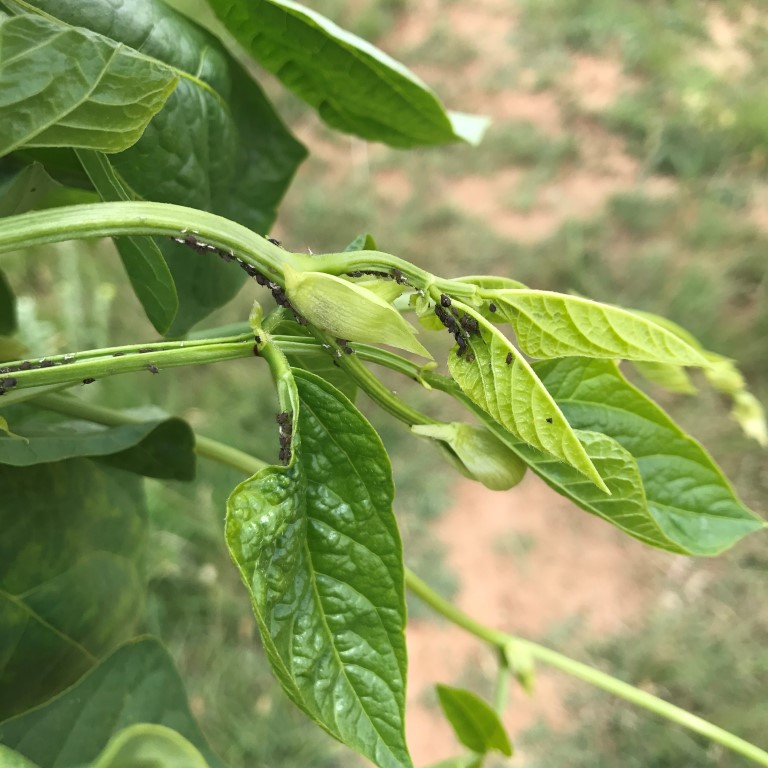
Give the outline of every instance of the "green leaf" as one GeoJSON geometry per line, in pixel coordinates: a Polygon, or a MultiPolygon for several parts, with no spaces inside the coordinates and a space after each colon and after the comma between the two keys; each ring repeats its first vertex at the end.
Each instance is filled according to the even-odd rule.
{"type": "Polygon", "coordinates": [[[377,245],[375,240],[371,234],[367,233],[363,233],[359,235],[344,248],[344,252],[351,252],[365,250],[377,250],[377,245]]]}
{"type": "Polygon", "coordinates": [[[440,144],[457,141],[479,142],[486,124],[482,118],[447,113],[433,92],[408,69],[369,43],[344,30],[314,10],[289,0],[210,0],[210,4],[230,32],[247,51],[267,69],[281,79],[284,85],[317,110],[321,118],[332,127],[374,141],[381,141],[397,148],[440,144]]]}
{"type": "MultiPolygon", "coordinates": [[[[25,212],[44,205],[47,198],[63,187],[46,172],[43,165],[37,162],[33,162],[19,167],[13,159],[7,158],[0,161],[0,218],[25,212]]],[[[2,312],[2,299],[0,295],[0,315],[2,312]]]]}
{"type": "Polygon", "coordinates": [[[536,364],[535,368],[573,425],[579,429],[599,431],[612,438],[634,458],[642,483],[648,512],[666,537],[681,550],[694,555],[714,555],[730,547],[747,534],[762,529],[766,524],[741,502],[719,468],[699,444],[681,430],[660,408],[623,378],[614,362],[576,359],[536,364]]]}
{"type": "Polygon", "coordinates": [[[401,543],[392,509],[393,489],[390,463],[378,435],[354,406],[332,386],[308,372],[293,369],[300,405],[293,441],[293,457],[289,467],[268,467],[238,486],[229,498],[226,531],[228,546],[249,591],[265,647],[273,670],[291,699],[328,732],[384,768],[411,766],[403,733],[406,661],[404,588],[401,543]]]}
{"type": "MultiPolygon", "coordinates": [[[[17,326],[16,309],[16,300],[12,289],[5,276],[4,272],[0,269],[0,336],[13,334],[16,330],[17,326]]],[[[4,360],[4,357],[0,357],[0,360],[4,360]]]]}
{"type": "Polygon", "coordinates": [[[690,377],[683,366],[666,363],[654,363],[634,361],[633,366],[646,380],[669,391],[682,394],[695,394],[697,390],[690,377]]]}
{"type": "Polygon", "coordinates": [[[0,505],[0,661],[0,718],[39,703],[74,681],[102,656],[131,634],[143,603],[142,560],[146,534],[146,514],[140,480],[136,476],[103,467],[82,458],[25,468],[0,465],[0,487],[4,499],[0,505]]]}
{"type": "Polygon", "coordinates": [[[40,768],[37,766],[14,750],[12,750],[0,744],[0,768],[40,768]]]}
{"type": "Polygon", "coordinates": [[[93,763],[91,768],[208,768],[208,763],[198,750],[187,740],[171,729],[160,725],[139,724],[127,728],[117,733],[93,763]]]}
{"type": "Polygon", "coordinates": [[[438,684],[436,688],[442,709],[462,744],[475,752],[483,754],[495,749],[508,757],[512,755],[512,747],[505,729],[497,714],[489,704],[475,694],[466,690],[438,684]]]}
{"type": "Polygon", "coordinates": [[[161,109],[177,82],[177,75],[167,67],[143,55],[84,29],[67,28],[52,19],[29,15],[0,18],[0,123],[4,126],[0,139],[0,157],[22,146],[77,146],[113,152],[125,149],[137,141],[154,115],[161,109]]]}
{"type": "Polygon", "coordinates": [[[15,429],[21,440],[0,435],[0,464],[28,466],[79,457],[99,457],[107,464],[145,476],[186,481],[194,479],[195,473],[194,434],[187,423],[177,418],[163,418],[111,427],[80,421],[63,421],[42,425],[14,420],[15,429]]]}
{"type": "Polygon", "coordinates": [[[706,366],[708,362],[704,355],[677,335],[639,313],[586,299],[547,291],[521,289],[496,292],[492,298],[498,308],[496,315],[497,321],[507,321],[513,324],[520,349],[530,356],[543,359],[573,356],[581,356],[605,359],[623,359],[682,365],[706,366]]]}
{"type": "Polygon", "coordinates": [[[189,710],[182,682],[167,651],[158,641],[152,638],[142,638],[120,647],[68,690],[43,706],[0,724],[0,742],[14,749],[43,768],[74,768],[85,765],[97,759],[108,740],[123,729],[141,723],[147,723],[167,726],[190,742],[201,753],[212,768],[221,768],[221,762],[210,751],[189,710]]]}
{"type": "Polygon", "coordinates": [[[488,323],[479,314],[454,301],[454,306],[460,307],[478,322],[479,330],[470,335],[467,342],[468,352],[463,358],[456,354],[449,354],[448,365],[452,376],[467,396],[506,429],[530,445],[572,466],[607,493],[608,489],[581,443],[555,401],[524,357],[499,331],[488,323]]]}
{"type": "MultiPolygon", "coordinates": [[[[150,237],[115,237],[115,243],[132,286],[148,317],[157,331],[162,334],[168,331],[178,311],[179,302],[173,277],[155,240],[150,237]]],[[[103,153],[79,149],[77,156],[102,200],[107,201],[120,201],[134,199],[103,153]]]]}
{"type": "MultiPolygon", "coordinates": [[[[138,198],[178,204],[214,212],[259,232],[269,231],[279,203],[306,151],[286,129],[260,88],[215,37],[158,0],[80,0],[63,4],[60,0],[35,0],[35,6],[72,25],[89,28],[132,48],[178,75],[179,80],[164,109],[151,121],[136,145],[109,158],[127,193],[138,198]]],[[[179,300],[179,310],[167,335],[177,336],[233,297],[247,279],[243,271],[224,264],[214,257],[195,253],[173,242],[164,240],[158,243],[173,276],[179,300]]]]}

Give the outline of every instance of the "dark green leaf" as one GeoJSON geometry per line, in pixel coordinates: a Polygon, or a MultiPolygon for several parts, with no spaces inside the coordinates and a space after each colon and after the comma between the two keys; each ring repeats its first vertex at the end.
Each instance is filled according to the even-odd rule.
{"type": "MultiPolygon", "coordinates": [[[[0,162],[0,218],[25,212],[34,209],[43,204],[45,200],[63,187],[51,177],[40,163],[34,162],[27,165],[20,166],[6,158],[0,162]]],[[[2,299],[0,295],[0,315],[2,312],[2,299]]]]}
{"type": "Polygon", "coordinates": [[[648,510],[666,536],[693,555],[714,555],[730,547],[748,533],[761,529],[766,525],[741,502],[719,468],[699,444],[685,433],[656,405],[622,377],[615,363],[574,358],[537,364],[536,370],[573,425],[580,429],[600,431],[612,438],[634,457],[643,484],[648,510]]]}
{"type": "Polygon", "coordinates": [[[177,83],[177,74],[167,67],[100,35],[62,25],[51,19],[32,15],[0,18],[0,91],[4,95],[0,107],[0,123],[4,127],[0,139],[0,157],[22,146],[76,146],[114,152],[125,149],[136,142],[153,116],[160,110],[177,83]]]}
{"type": "Polygon", "coordinates": [[[380,767],[397,768],[411,765],[403,734],[406,657],[404,638],[405,611],[401,541],[392,509],[393,489],[389,460],[377,434],[352,404],[328,383],[308,372],[293,369],[300,403],[291,464],[287,467],[269,467],[236,488],[229,499],[226,529],[227,542],[249,590],[266,650],[276,676],[293,701],[334,736],[363,754],[380,767]]]}
{"type": "Polygon", "coordinates": [[[0,724],[0,742],[14,749],[43,768],[73,768],[85,765],[96,759],[110,738],[125,728],[140,723],[160,724],[172,729],[189,741],[202,753],[212,768],[219,768],[222,764],[210,751],[189,710],[183,685],[170,656],[159,642],[151,638],[144,638],[122,646],[82,678],[76,685],[41,707],[0,724]]]}
{"type": "MultiPolygon", "coordinates": [[[[131,284],[147,315],[157,331],[162,334],[168,331],[177,313],[179,304],[174,280],[162,253],[152,237],[124,237],[114,239],[131,284]]],[[[94,186],[103,201],[120,201],[133,199],[106,156],[90,150],[79,150],[76,154],[94,186]]]]}
{"type": "Polygon", "coordinates": [[[93,763],[91,768],[208,768],[208,763],[198,750],[186,739],[173,730],[162,725],[141,724],[131,726],[117,733],[93,763]]]}
{"type": "MultiPolygon", "coordinates": [[[[275,218],[277,206],[305,153],[304,148],[291,136],[256,83],[213,36],[158,0],[80,0],[66,4],[56,0],[37,0],[34,5],[72,25],[83,26],[110,37],[167,66],[181,77],[163,110],[152,120],[136,145],[109,158],[127,192],[136,197],[208,210],[236,221],[257,232],[267,232],[275,218]]],[[[167,240],[159,243],[173,277],[181,306],[168,335],[179,335],[234,296],[246,279],[242,271],[167,240]]]]}
{"type": "Polygon", "coordinates": [[[234,37],[266,68],[280,78],[284,85],[317,110],[321,118],[332,127],[367,139],[401,147],[441,144],[457,141],[479,142],[486,126],[486,120],[447,112],[432,91],[408,69],[372,45],[339,27],[317,12],[294,2],[279,0],[209,0],[212,7],[234,37]]]}
{"type": "MultiPolygon", "coordinates": [[[[4,272],[0,269],[0,336],[13,334],[17,328],[16,307],[16,300],[12,289],[5,276],[4,272]]],[[[0,356],[0,360],[7,359],[3,356],[0,356]]]]}
{"type": "Polygon", "coordinates": [[[0,465],[0,529],[4,533],[0,539],[0,717],[19,712],[42,701],[73,682],[102,656],[131,634],[143,602],[141,563],[146,533],[146,514],[140,480],[133,475],[99,466],[83,458],[73,460],[24,468],[0,465]]]}
{"type": "Polygon", "coordinates": [[[489,704],[475,694],[466,690],[438,684],[436,688],[442,709],[462,744],[475,752],[483,754],[496,749],[509,757],[512,753],[512,747],[504,727],[497,714],[489,704]]]}
{"type": "Polygon", "coordinates": [[[22,421],[13,420],[15,433],[25,439],[11,438],[0,434],[0,464],[27,466],[79,457],[100,457],[105,463],[142,475],[164,479],[191,480],[195,474],[194,433],[187,423],[176,418],[164,418],[111,427],[106,427],[89,422],[69,421],[43,425],[26,424],[22,421]]]}

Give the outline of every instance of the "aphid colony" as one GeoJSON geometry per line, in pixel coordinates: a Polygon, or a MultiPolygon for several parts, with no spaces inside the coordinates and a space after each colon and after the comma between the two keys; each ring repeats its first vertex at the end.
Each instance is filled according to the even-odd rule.
{"type": "MultiPolygon", "coordinates": [[[[171,237],[173,241],[190,248],[200,253],[212,253],[218,256],[225,262],[235,262],[251,277],[255,279],[258,284],[269,288],[276,303],[280,306],[290,310],[294,315],[297,322],[302,325],[306,325],[306,320],[294,310],[281,286],[269,280],[252,265],[237,257],[231,252],[210,244],[201,242],[193,234],[187,233],[180,237],[171,237]]],[[[272,244],[282,247],[279,241],[272,238],[265,238],[272,244]]]]}
{"type": "Polygon", "coordinates": [[[285,466],[291,461],[291,452],[290,445],[292,437],[292,414],[286,411],[277,413],[276,418],[279,431],[279,438],[280,446],[279,459],[285,466]]]}
{"type": "Polygon", "coordinates": [[[472,362],[475,358],[474,352],[468,351],[468,340],[474,334],[479,333],[479,325],[475,318],[467,314],[460,314],[452,305],[451,299],[445,294],[441,294],[439,303],[435,304],[434,310],[437,317],[453,336],[458,346],[457,354],[458,358],[464,356],[467,362],[472,362]]]}

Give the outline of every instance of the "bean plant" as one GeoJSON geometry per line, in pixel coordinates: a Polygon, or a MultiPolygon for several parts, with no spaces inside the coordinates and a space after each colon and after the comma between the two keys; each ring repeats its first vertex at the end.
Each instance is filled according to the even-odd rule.
{"type": "Polygon", "coordinates": [[[430,441],[460,474],[502,492],[531,472],[578,507],[645,544],[679,556],[715,556],[765,525],[743,502],[705,449],[624,375],[628,371],[675,391],[689,387],[689,368],[721,393],[748,434],[765,441],[763,413],[733,364],[663,317],[525,285],[510,276],[432,274],[410,260],[381,251],[366,233],[336,253],[293,252],[268,235],[281,199],[305,153],[253,77],[258,62],[335,129],[403,149],[482,140],[483,118],[447,111],[432,91],[402,65],[307,7],[288,0],[211,0],[207,29],[158,0],[0,0],[0,252],[24,261],[28,248],[71,240],[113,239],[127,279],[158,336],[121,345],[30,358],[15,335],[18,321],[11,282],[0,274],[0,631],[0,767],[222,766],[195,722],[173,661],[159,640],[141,634],[147,519],[143,477],[193,482],[196,459],[222,463],[242,473],[226,504],[223,538],[240,576],[277,684],[310,721],[381,768],[412,766],[403,726],[407,679],[405,590],[498,652],[498,691],[492,703],[465,689],[438,686],[439,703],[465,750],[443,766],[480,766],[490,752],[512,755],[512,743],[501,721],[508,685],[532,685],[535,663],[551,665],[768,766],[768,753],[658,697],[536,643],[479,623],[440,596],[403,562],[390,462],[380,437],[355,404],[366,397],[410,430],[414,444],[430,441]],[[171,369],[238,359],[274,382],[279,406],[272,424],[274,455],[258,457],[197,434],[179,417],[94,405],[82,388],[115,375],[174,375],[171,369]],[[203,322],[247,283],[253,287],[254,309],[234,328],[212,328],[203,322]],[[423,387],[417,403],[379,378],[383,369],[423,387]],[[447,400],[464,414],[449,422],[434,417],[447,400]]]}

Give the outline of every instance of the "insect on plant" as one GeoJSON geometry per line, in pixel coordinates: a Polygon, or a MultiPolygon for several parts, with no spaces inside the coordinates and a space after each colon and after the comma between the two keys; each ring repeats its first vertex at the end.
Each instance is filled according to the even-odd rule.
{"type": "MultiPolygon", "coordinates": [[[[144,478],[193,483],[198,463],[215,462],[240,475],[223,509],[210,509],[211,520],[225,514],[224,543],[243,588],[237,597],[256,627],[276,685],[308,720],[380,768],[412,768],[405,728],[407,591],[497,652],[499,693],[493,705],[470,691],[439,686],[438,699],[464,750],[451,765],[480,766],[490,752],[513,753],[502,718],[508,685],[530,686],[534,662],[550,665],[611,692],[764,766],[768,753],[688,712],[528,639],[480,623],[444,599],[404,563],[390,459],[381,439],[358,405],[372,404],[408,429],[408,439],[430,441],[447,460],[447,468],[499,492],[510,489],[530,472],[588,513],[645,545],[679,556],[714,557],[766,525],[745,505],[709,454],[623,373],[628,365],[681,377],[696,368],[754,434],[764,415],[735,365],[665,318],[524,285],[510,277],[441,275],[379,248],[370,234],[326,254],[294,253],[269,236],[277,210],[306,152],[252,76],[256,64],[271,72],[336,130],[405,150],[482,141],[486,119],[448,111],[434,93],[403,66],[309,8],[280,0],[208,0],[208,6],[239,49],[159,0],[63,2],[57,0],[0,0],[0,125],[0,478],[3,536],[0,546],[0,766],[116,766],[128,754],[154,763],[222,767],[187,707],[183,681],[161,639],[146,637],[145,567],[151,559],[144,478]],[[52,336],[42,358],[27,350],[14,295],[27,292],[23,266],[39,249],[67,241],[97,243],[88,253],[114,255],[153,332],[137,324],[133,343],[59,353],[52,336]],[[78,385],[164,369],[157,388],[185,380],[180,367],[228,362],[275,384],[278,463],[250,441],[248,451],[196,434],[187,421],[151,410],[129,411],[108,384],[84,392],[78,385]],[[230,303],[245,284],[254,309],[235,326],[211,327],[210,314],[230,303]],[[413,388],[393,391],[388,380],[399,376],[413,388]]],[[[181,387],[177,403],[193,397],[194,386],[181,387]]]]}

